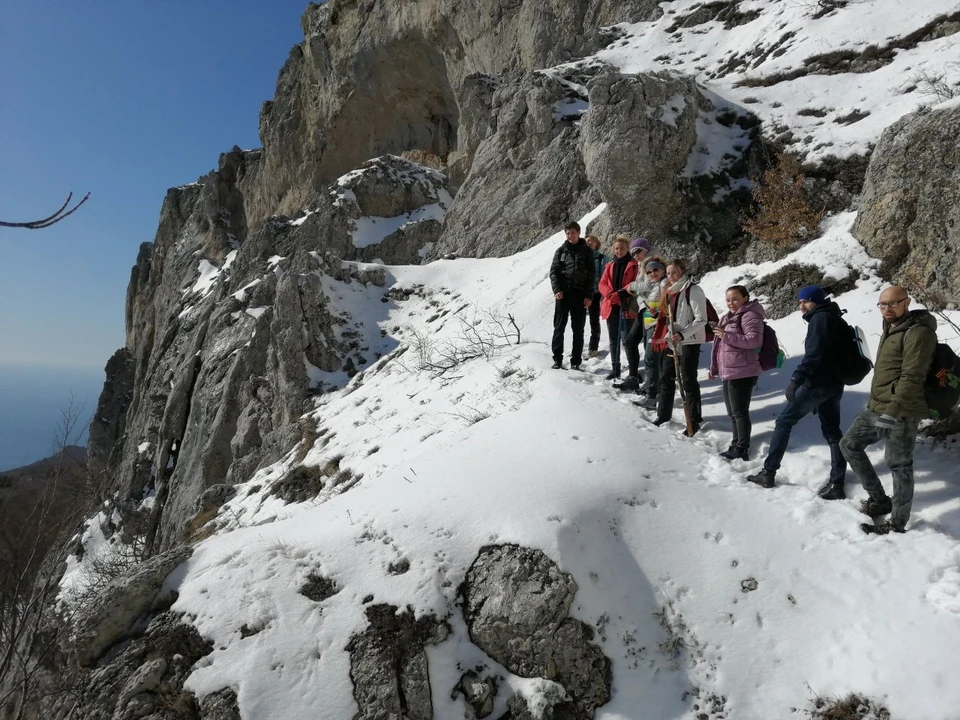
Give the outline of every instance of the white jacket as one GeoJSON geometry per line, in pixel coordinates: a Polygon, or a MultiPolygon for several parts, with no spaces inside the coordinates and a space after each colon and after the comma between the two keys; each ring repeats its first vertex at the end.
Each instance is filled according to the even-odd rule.
{"type": "MultiPolygon", "coordinates": [[[[692,282],[690,278],[685,276],[680,279],[681,284],[676,301],[676,309],[673,319],[672,333],[680,333],[683,337],[680,345],[699,344],[706,342],[707,305],[705,294],[700,286],[692,282]],[[689,287],[689,303],[687,299],[687,291],[689,287]]],[[[671,291],[671,305],[673,305],[673,296],[671,291]]]]}

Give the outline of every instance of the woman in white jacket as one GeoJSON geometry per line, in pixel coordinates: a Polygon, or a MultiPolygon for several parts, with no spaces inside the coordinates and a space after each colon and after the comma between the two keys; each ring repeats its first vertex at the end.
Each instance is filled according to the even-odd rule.
{"type": "Polygon", "coordinates": [[[661,325],[660,349],[667,348],[672,351],[663,354],[657,410],[656,426],[662,425],[671,419],[675,400],[677,364],[673,353],[679,353],[679,368],[684,390],[689,408],[694,432],[698,430],[702,420],[700,387],[697,378],[701,346],[706,341],[707,303],[703,289],[688,276],[685,261],[676,259],[667,266],[667,279],[661,300],[661,316],[665,318],[661,325]]]}

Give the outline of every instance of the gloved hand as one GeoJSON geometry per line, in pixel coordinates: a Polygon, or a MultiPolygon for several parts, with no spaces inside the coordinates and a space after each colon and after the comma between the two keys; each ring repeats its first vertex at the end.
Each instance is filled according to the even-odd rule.
{"type": "Polygon", "coordinates": [[[796,396],[797,384],[791,381],[786,388],[785,393],[786,399],[790,402],[794,402],[796,396]]]}
{"type": "Polygon", "coordinates": [[[875,422],[878,436],[883,439],[887,438],[896,425],[900,421],[896,418],[886,414],[882,414],[875,422]]]}

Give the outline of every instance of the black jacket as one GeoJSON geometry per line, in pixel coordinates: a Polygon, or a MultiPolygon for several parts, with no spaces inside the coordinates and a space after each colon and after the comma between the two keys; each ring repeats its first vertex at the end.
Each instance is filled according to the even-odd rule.
{"type": "Polygon", "coordinates": [[[842,386],[843,384],[838,378],[832,368],[831,358],[839,342],[845,338],[849,332],[846,323],[842,318],[842,311],[833,300],[815,305],[813,309],[803,315],[803,319],[808,322],[804,357],[792,375],[791,382],[809,387],[842,386]]]}
{"type": "Polygon", "coordinates": [[[593,251],[581,240],[575,245],[565,241],[555,253],[550,270],[550,277],[552,289],[555,294],[559,292],[576,294],[585,297],[592,297],[595,283],[594,272],[595,265],[593,251]]]}

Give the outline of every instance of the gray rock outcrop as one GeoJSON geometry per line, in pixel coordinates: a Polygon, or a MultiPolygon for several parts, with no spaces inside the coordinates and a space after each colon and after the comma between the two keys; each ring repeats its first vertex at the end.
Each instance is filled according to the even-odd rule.
{"type": "Polygon", "coordinates": [[[109,647],[126,638],[137,619],[164,603],[164,598],[158,596],[167,576],[193,552],[186,548],[181,548],[153,557],[127,574],[121,574],[114,578],[107,578],[104,587],[85,600],[78,609],[69,643],[63,650],[74,654],[78,663],[83,666],[91,666],[109,647]]]}
{"type": "MultiPolygon", "coordinates": [[[[470,143],[460,144],[461,115],[465,108],[460,105],[470,75],[531,71],[595,52],[616,37],[603,26],[655,18],[662,12],[656,0],[572,0],[522,0],[508,4],[472,4],[448,0],[387,6],[372,0],[338,0],[309,6],[301,20],[305,41],[293,49],[280,74],[275,98],[264,105],[259,121],[263,151],[249,186],[251,216],[261,219],[273,214],[294,212],[312,204],[320,188],[371,157],[413,149],[427,150],[446,160],[451,153],[469,166],[470,143]]],[[[464,121],[466,137],[475,118],[464,121]]]]}
{"type": "Polygon", "coordinates": [[[498,80],[484,79],[493,88],[490,99],[490,125],[487,135],[478,144],[469,172],[460,188],[434,255],[497,256],[508,255],[524,250],[543,239],[544,230],[555,231],[571,218],[578,217],[600,202],[599,196],[591,192],[579,148],[579,114],[560,117],[557,106],[577,96],[568,83],[540,73],[528,73],[498,80]]]}
{"type": "Polygon", "coordinates": [[[609,701],[612,678],[610,661],[593,641],[593,629],[568,615],[578,585],[571,576],[562,572],[543,552],[514,545],[500,545],[483,547],[469,570],[460,591],[463,603],[463,611],[471,640],[486,653],[513,673],[522,677],[541,677],[556,682],[565,689],[571,699],[554,704],[552,717],[558,720],[592,718],[596,709],[609,701]]]}
{"type": "Polygon", "coordinates": [[[69,679],[69,691],[55,693],[47,707],[48,717],[68,717],[89,720],[134,720],[138,718],[157,720],[178,720],[189,717],[198,720],[240,720],[233,690],[226,688],[205,698],[199,704],[193,694],[182,688],[196,661],[212,652],[213,644],[202,639],[193,627],[184,623],[179,615],[169,612],[160,612],[149,619],[142,630],[117,645],[93,667],[79,669],[69,679]]]}
{"type": "Polygon", "coordinates": [[[885,130],[872,155],[860,201],[860,211],[853,233],[870,254],[883,260],[888,274],[894,281],[903,283],[910,291],[923,290],[929,300],[943,304],[960,304],[960,192],[960,106],[942,110],[922,110],[902,118],[885,130]]]}
{"type": "Polygon", "coordinates": [[[346,648],[350,655],[350,675],[354,689],[354,696],[361,711],[354,720],[382,720],[387,719],[434,720],[427,658],[425,646],[442,642],[450,633],[446,623],[431,616],[415,618],[411,608],[399,613],[397,607],[379,603],[366,609],[369,628],[353,638],[346,648]]]}
{"type": "Polygon", "coordinates": [[[87,448],[88,459],[92,467],[98,469],[111,466],[117,462],[122,451],[125,428],[126,413],[133,395],[135,376],[135,364],[132,354],[128,348],[121,348],[108,360],[105,370],[105,382],[98,402],[98,406],[89,426],[87,448]]]}

